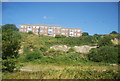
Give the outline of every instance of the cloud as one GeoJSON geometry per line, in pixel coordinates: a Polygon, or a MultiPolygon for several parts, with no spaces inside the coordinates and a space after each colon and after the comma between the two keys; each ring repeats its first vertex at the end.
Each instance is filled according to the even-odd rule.
{"type": "Polygon", "coordinates": [[[47,16],[43,16],[43,19],[47,19],[48,17],[47,16]]]}

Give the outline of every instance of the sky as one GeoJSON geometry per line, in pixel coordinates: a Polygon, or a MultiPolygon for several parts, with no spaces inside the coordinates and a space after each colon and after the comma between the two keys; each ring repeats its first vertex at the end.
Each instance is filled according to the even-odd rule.
{"type": "Polygon", "coordinates": [[[98,34],[108,34],[113,31],[118,31],[118,3],[116,2],[3,2],[2,5],[2,24],[15,24],[19,29],[19,25],[22,24],[31,24],[48,25],[59,25],[63,27],[70,28],[81,28],[83,32],[87,32],[91,35],[98,34]]]}

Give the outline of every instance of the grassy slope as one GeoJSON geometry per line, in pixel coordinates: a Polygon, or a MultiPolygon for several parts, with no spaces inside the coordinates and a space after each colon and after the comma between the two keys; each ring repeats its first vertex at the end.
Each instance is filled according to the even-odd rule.
{"type": "MultiPolygon", "coordinates": [[[[91,62],[85,59],[78,59],[79,55],[83,55],[84,54],[72,53],[63,53],[63,55],[51,56],[44,56],[43,58],[32,61],[30,61],[26,62],[21,60],[22,59],[25,57],[25,53],[27,53],[28,52],[24,52],[24,54],[21,54],[19,59],[20,61],[23,65],[22,69],[26,69],[27,70],[24,72],[6,73],[3,73],[3,79],[114,79],[112,78],[116,79],[119,77],[118,74],[118,67],[116,66],[110,66],[109,64],[103,63],[99,63],[91,62]],[[33,72],[26,71],[29,70],[33,70],[33,72]],[[74,59],[69,59],[69,58],[73,58],[74,59]],[[77,55],[72,55],[75,54],[77,55]]],[[[58,39],[57,38],[46,36],[40,36],[40,37],[36,35],[30,35],[26,33],[21,33],[22,37],[22,41],[21,45],[25,48],[30,47],[34,49],[38,49],[41,47],[46,47],[48,48],[53,45],[58,45],[62,44],[64,45],[73,46],[78,45],[76,46],[87,44],[90,42],[88,41],[82,41],[81,39],[77,38],[69,38],[71,37],[58,39]],[[72,41],[69,41],[70,40],[72,41]],[[81,41],[78,41],[79,40],[81,41]]]]}

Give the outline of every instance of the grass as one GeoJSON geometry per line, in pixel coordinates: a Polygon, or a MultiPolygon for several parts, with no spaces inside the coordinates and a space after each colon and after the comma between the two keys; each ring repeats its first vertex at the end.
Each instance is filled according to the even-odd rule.
{"type": "Polygon", "coordinates": [[[97,66],[93,65],[91,66],[85,65],[87,66],[70,66],[54,64],[38,64],[28,63],[22,68],[23,70],[23,71],[11,73],[3,73],[3,79],[117,79],[119,78],[120,80],[118,73],[118,67],[116,66],[104,66],[106,65],[97,66]]]}

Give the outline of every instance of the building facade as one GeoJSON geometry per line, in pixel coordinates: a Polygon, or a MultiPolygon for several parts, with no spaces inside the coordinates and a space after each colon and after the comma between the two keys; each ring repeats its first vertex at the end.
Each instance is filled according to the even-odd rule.
{"type": "Polygon", "coordinates": [[[57,35],[63,35],[69,37],[69,36],[72,37],[78,37],[82,36],[82,30],[79,28],[64,28],[60,26],[50,25],[36,25],[26,24],[22,24],[21,26],[20,24],[19,31],[22,32],[27,32],[32,31],[34,34],[39,35],[46,35],[55,37],[57,35]]]}

